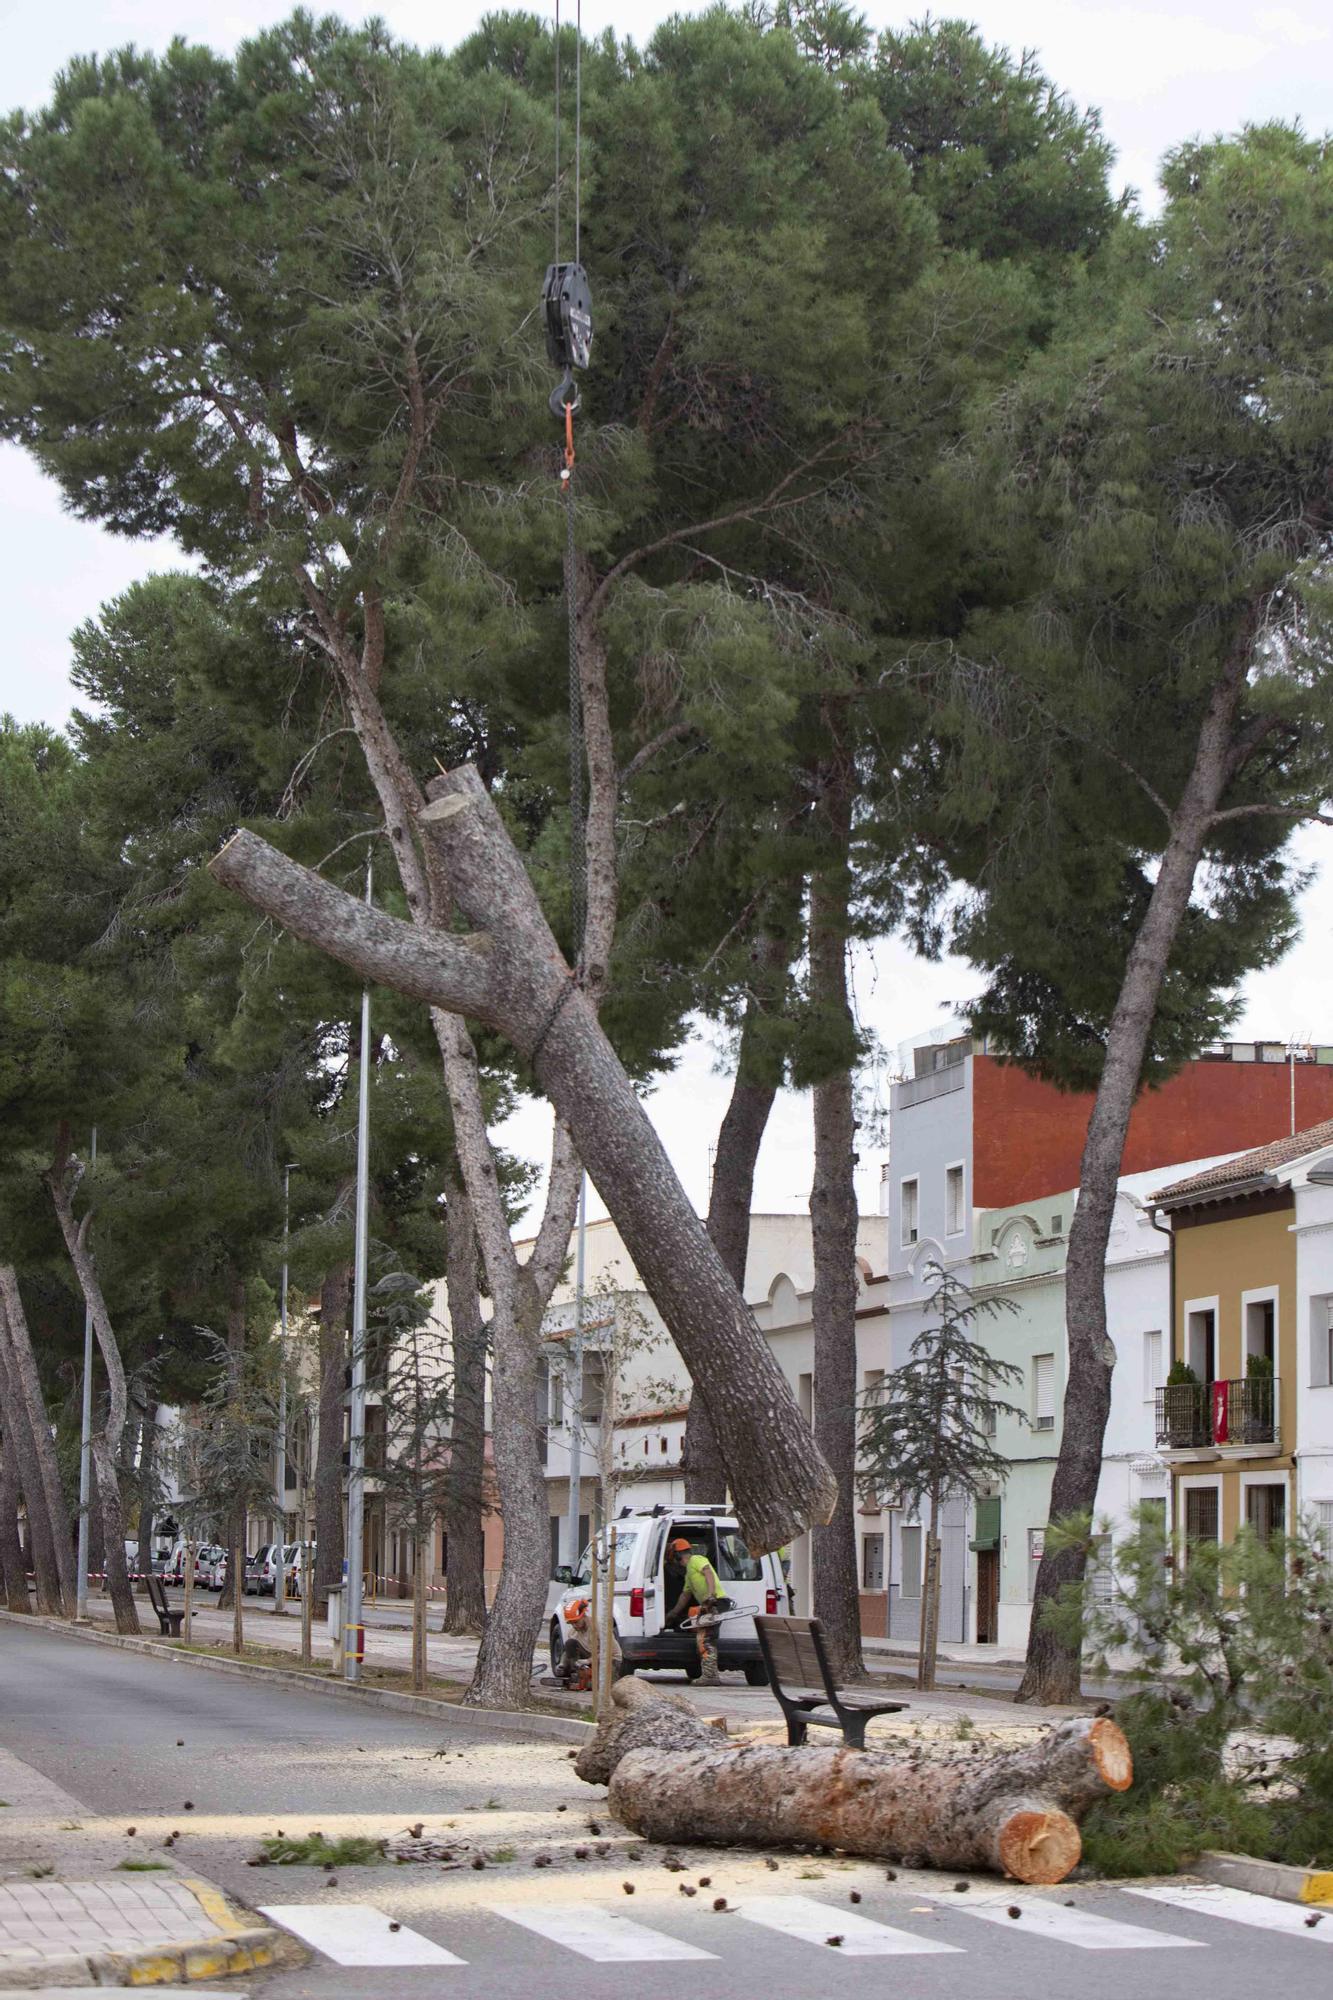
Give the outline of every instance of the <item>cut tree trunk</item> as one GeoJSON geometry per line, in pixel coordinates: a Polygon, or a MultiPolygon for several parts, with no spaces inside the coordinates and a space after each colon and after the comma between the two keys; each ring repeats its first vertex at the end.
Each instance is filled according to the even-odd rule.
{"type": "MultiPolygon", "coordinates": [[[[1234,772],[1233,738],[1255,631],[1250,625],[1215,687],[1200,730],[1191,772],[1174,814],[1147,911],[1131,948],[1107,1036],[1105,1058],[1085,1138],[1066,1266],[1067,1379],[1061,1440],[1052,1482],[1049,1519],[1055,1522],[1094,1513],[1110,1406],[1115,1350],[1107,1332],[1105,1265],[1126,1139],[1169,959],[1187,910],[1212,817],[1234,772]]],[[[1082,1652],[1069,1646],[1046,1615],[1066,1588],[1081,1583],[1086,1563],[1086,1537],[1047,1538],[1034,1586],[1025,1670],[1016,1699],[1062,1705],[1079,1699],[1082,1652]]]]}
{"type": "Polygon", "coordinates": [[[755,1745],[732,1747],[678,1697],[670,1704],[645,1684],[621,1682],[614,1688],[611,1714],[576,1761],[579,1774],[596,1783],[609,1773],[609,1809],[630,1829],[647,1840],[767,1847],[828,1847],[916,1866],[992,1870],[1027,1884],[1053,1884],[1064,1880],[1081,1858],[1080,1819],[1098,1798],[1130,1786],[1133,1765],[1126,1737],[1110,1717],[1063,1722],[1028,1746],[984,1756],[967,1751],[934,1760],[904,1746],[901,1751],[755,1745]]]}
{"type": "Polygon", "coordinates": [[[54,1592],[49,1575],[44,1588],[39,1584],[39,1597],[47,1598],[51,1615],[73,1618],[76,1610],[76,1567],[70,1516],[32,1344],[14,1266],[0,1264],[0,1313],[3,1317],[12,1387],[30,1438],[34,1484],[24,1481],[30,1517],[34,1518],[35,1548],[54,1571],[54,1592]]]}
{"type": "MultiPolygon", "coordinates": [[[[755,1173],[759,1151],[776,1096],[777,1077],[761,1046],[763,1017],[771,1010],[789,966],[790,944],[786,937],[766,932],[756,941],[753,956],[753,976],[743,1018],[733,1090],[718,1134],[706,1229],[738,1291],[744,1294],[755,1173]]],[[[727,1496],[727,1473],[704,1401],[692,1396],[687,1416],[684,1447],[685,1500],[697,1504],[723,1504],[727,1496]]]]}
{"type": "Polygon", "coordinates": [[[469,939],[399,923],[338,890],[246,831],[235,836],[211,864],[215,876],[289,929],[355,970],[439,1008],[466,1011],[505,1034],[531,1065],[586,1165],[712,1417],[746,1540],[756,1552],[776,1547],[832,1512],[837,1492],[770,1350],[688,1200],[623,1068],[564,962],[515,849],[476,772],[465,768],[433,783],[422,826],[442,855],[450,887],[467,922],[491,926],[488,937],[469,939]]]}
{"type": "MultiPolygon", "coordinates": [[[[830,1519],[813,1526],[811,1554],[813,1611],[822,1622],[835,1680],[842,1685],[863,1677],[856,1536],[857,1367],[856,1346],[857,1265],[856,1130],[853,1074],[849,1065],[816,1083],[813,1092],[814,1168],[810,1204],[814,1280],[812,1302],[814,1434],[837,1482],[838,1504],[830,1519]]],[[[810,991],[821,1033],[839,1050],[855,1048],[856,1032],[847,987],[846,954],[850,926],[849,895],[850,792],[847,777],[834,778],[825,789],[825,808],[838,859],[810,880],[810,991]]]]}
{"type": "Polygon", "coordinates": [[[480,1303],[476,1241],[472,1211],[456,1167],[446,1173],[445,1274],[452,1343],[453,1399],[444,1519],[447,1555],[444,1631],[453,1634],[481,1634],[486,1620],[484,1561],[485,1396],[487,1334],[480,1303]]]}
{"type": "Polygon", "coordinates": [[[313,1484],[316,1546],[313,1579],[313,1610],[319,1616],[326,1616],[329,1590],[341,1582],[344,1549],[343,1472],[342,1462],[348,1315],[350,1308],[350,1271],[341,1265],[326,1275],[321,1288],[318,1346],[319,1372],[317,1444],[313,1484]]]}
{"type": "Polygon", "coordinates": [[[141,1629],[125,1553],[125,1526],[119,1467],[128,1407],[127,1389],[122,1361],[89,1242],[91,1210],[76,1225],[65,1169],[76,1164],[69,1160],[46,1175],[64,1241],[93,1322],[107,1380],[106,1421],[92,1432],[91,1452],[104,1531],[106,1577],[118,1634],[138,1634],[141,1629]]]}

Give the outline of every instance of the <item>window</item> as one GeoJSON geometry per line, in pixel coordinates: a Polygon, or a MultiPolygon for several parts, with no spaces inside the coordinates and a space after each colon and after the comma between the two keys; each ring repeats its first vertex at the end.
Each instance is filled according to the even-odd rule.
{"type": "Polygon", "coordinates": [[[1196,1488],[1187,1488],[1185,1494],[1185,1537],[1187,1543],[1216,1542],[1219,1537],[1219,1494],[1216,1485],[1196,1488]]]}
{"type": "Polygon", "coordinates": [[[885,1369],[866,1369],[863,1375],[863,1401],[866,1406],[873,1407],[880,1405],[883,1400],[883,1389],[885,1377],[885,1369]]]}
{"type": "Polygon", "coordinates": [[[902,1530],[902,1581],[900,1594],[903,1599],[920,1599],[922,1582],[922,1542],[923,1532],[920,1526],[905,1526],[902,1530]]]}
{"type": "Polygon", "coordinates": [[[1267,1542],[1274,1536],[1281,1536],[1285,1530],[1285,1484],[1270,1483],[1247,1486],[1245,1494],[1245,1507],[1247,1523],[1261,1541],[1267,1542]]]}
{"type": "Polygon", "coordinates": [[[964,1229],[964,1170],[962,1165],[954,1165],[946,1169],[946,1234],[959,1235],[964,1229]]]}
{"type": "Polygon", "coordinates": [[[1041,1431],[1053,1430],[1055,1421],[1055,1358],[1053,1354],[1041,1354],[1033,1356],[1033,1401],[1034,1429],[1041,1431]]]}
{"type": "Polygon", "coordinates": [[[1216,1312],[1212,1307],[1188,1311],[1186,1318],[1186,1350],[1185,1359],[1201,1383],[1209,1383],[1215,1379],[1216,1342],[1216,1312]]]}
{"type": "Polygon", "coordinates": [[[862,1539],[862,1588],[867,1591],[879,1592],[884,1589],[884,1538],[882,1533],[866,1534],[862,1539]]]}
{"type": "Polygon", "coordinates": [[[1110,1603],[1114,1596],[1113,1546],[1112,1536],[1106,1534],[1094,1537],[1089,1554],[1088,1573],[1092,1599],[1098,1603],[1110,1603]]]}
{"type": "Polygon", "coordinates": [[[1156,1391],[1163,1385],[1164,1379],[1162,1363],[1163,1353],[1163,1339],[1161,1330],[1150,1330],[1143,1333],[1143,1360],[1144,1400],[1151,1402],[1155,1400],[1156,1391]]]}
{"type": "Polygon", "coordinates": [[[1333,1558],[1333,1500],[1318,1500],[1312,1504],[1315,1517],[1315,1532],[1326,1558],[1333,1558]]]}
{"type": "Polygon", "coordinates": [[[908,1249],[917,1243],[919,1236],[919,1186],[916,1178],[902,1181],[901,1192],[901,1246],[908,1249]]]}
{"type": "Polygon", "coordinates": [[[813,1418],[813,1373],[803,1373],[798,1376],[798,1407],[808,1424],[813,1418]]]}
{"type": "Polygon", "coordinates": [[[1275,1335],[1276,1323],[1276,1302],[1274,1298],[1246,1300],[1244,1308],[1245,1330],[1245,1352],[1247,1360],[1251,1356],[1263,1356],[1274,1368],[1276,1363],[1275,1335]]]}
{"type": "Polygon", "coordinates": [[[763,1569],[760,1559],[751,1555],[739,1533],[730,1530],[719,1532],[717,1569],[719,1582],[758,1582],[763,1580],[763,1569]]]}
{"type": "Polygon", "coordinates": [[[547,1376],[547,1421],[553,1426],[561,1426],[564,1418],[564,1373],[559,1367],[548,1363],[547,1376]]]}
{"type": "Polygon", "coordinates": [[[1063,1213],[1052,1213],[1050,1231],[1052,1237],[1060,1237],[1063,1232],[1063,1213]]]}
{"type": "Polygon", "coordinates": [[[1333,1386],[1333,1298],[1322,1296],[1311,1299],[1311,1372],[1310,1376],[1311,1386],[1333,1386]]]}

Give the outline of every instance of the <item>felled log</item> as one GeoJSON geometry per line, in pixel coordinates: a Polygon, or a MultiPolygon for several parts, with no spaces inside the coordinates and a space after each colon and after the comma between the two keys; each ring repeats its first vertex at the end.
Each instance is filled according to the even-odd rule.
{"type": "Polygon", "coordinates": [[[474,1019],[504,1035],[527,1061],[567,1129],[689,1371],[714,1427],[746,1542],[755,1553],[775,1548],[832,1514],[838,1489],[762,1333],[688,1198],[620,1060],[560,952],[517,851],[477,772],[465,767],[432,781],[419,825],[442,863],[457,910],[476,929],[469,935],[405,924],[347,894],[245,830],[238,832],[209,865],[214,877],[286,928],[359,974],[421,1001],[474,1019]]]}
{"type": "Polygon", "coordinates": [[[1068,1720],[1019,1750],[932,1757],[917,1745],[891,1751],[761,1745],[726,1746],[682,1697],[664,1697],[646,1684],[628,1680],[613,1689],[615,1709],[575,1764],[580,1777],[609,1784],[609,1809],[632,1831],[655,1842],[810,1848],[819,1845],[895,1861],[953,1869],[991,1869],[1028,1884],[1058,1884],[1076,1866],[1082,1853],[1078,1821],[1099,1796],[1126,1789],[1133,1779],[1129,1746],[1119,1726],[1106,1717],[1068,1720]]]}

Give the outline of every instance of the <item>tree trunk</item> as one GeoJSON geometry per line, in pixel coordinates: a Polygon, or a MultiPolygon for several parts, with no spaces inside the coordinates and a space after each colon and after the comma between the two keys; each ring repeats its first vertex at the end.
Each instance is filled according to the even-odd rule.
{"type": "Polygon", "coordinates": [[[62,1163],[46,1176],[65,1244],[92,1319],[107,1378],[106,1422],[92,1434],[91,1448],[105,1537],[105,1569],[118,1634],[139,1634],[141,1628],[126,1559],[124,1512],[119,1480],[119,1467],[128,1407],[124,1368],[88,1240],[91,1211],[76,1225],[66,1175],[67,1163],[62,1163]]]}
{"type": "MultiPolygon", "coordinates": [[[[754,1183],[758,1154],[776,1096],[777,1080],[760,1047],[762,1018],[770,1011],[774,988],[789,966],[789,940],[765,933],[755,948],[755,982],[747,998],[732,1093],[719,1131],[706,1227],[724,1265],[738,1291],[744,1294],[754,1183]]],[[[704,1400],[692,1396],[687,1417],[684,1447],[685,1496],[687,1503],[720,1504],[726,1501],[726,1470],[704,1400]]]]}
{"type": "MultiPolygon", "coordinates": [[[[856,1139],[853,1074],[847,1066],[816,1084],[813,1091],[814,1169],[810,1205],[814,1278],[812,1302],[814,1435],[837,1480],[838,1504],[831,1518],[812,1529],[813,1610],[823,1625],[835,1679],[843,1684],[863,1677],[856,1536],[857,1375],[856,1370],[857,1237],[858,1215],[855,1184],[856,1139]]],[[[850,791],[845,779],[830,784],[825,804],[838,850],[837,862],[812,877],[810,895],[810,986],[813,1005],[823,1031],[839,1050],[854,1048],[856,1036],[847,987],[846,958],[850,922],[849,893],[850,791]]]]}
{"type": "Polygon", "coordinates": [[[37,1611],[48,1616],[63,1616],[63,1604],[40,1467],[8,1340],[8,1322],[0,1296],[0,1410],[4,1424],[3,1442],[6,1476],[16,1489],[15,1533],[17,1537],[17,1499],[23,1498],[26,1538],[20,1542],[18,1554],[24,1609],[28,1608],[26,1577],[31,1570],[35,1581],[37,1611]]]}
{"type": "MultiPolygon", "coordinates": [[[[232,1645],[234,1654],[240,1656],[244,1649],[244,1584],[248,1510],[243,1502],[234,1509],[231,1518],[228,1587],[232,1593],[231,1604],[233,1615],[232,1645]]],[[[223,1608],[226,1592],[219,1602],[219,1608],[223,1608]]]]}
{"type": "Polygon", "coordinates": [[[447,1299],[451,1326],[453,1393],[444,1523],[447,1540],[445,1631],[452,1634],[481,1634],[486,1620],[484,1577],[485,1381],[487,1334],[480,1306],[476,1242],[472,1211],[455,1164],[451,1163],[446,1178],[445,1246],[447,1299]]]}
{"type": "Polygon", "coordinates": [[[1028,1746],[979,1758],[972,1749],[928,1759],[906,1744],[899,1750],[728,1745],[689,1705],[641,1682],[617,1683],[608,1716],[576,1762],[578,1774],[595,1783],[609,1780],[609,1808],[621,1822],[646,1840],[748,1846],[824,1846],[916,1866],[991,1869],[1023,1882],[1048,1885],[1064,1880],[1082,1856],[1078,1821],[1097,1799],[1132,1783],[1132,1762],[1125,1736],[1110,1718],[1078,1718],[1058,1725],[1028,1746]]]}
{"type": "MultiPolygon", "coordinates": [[[[775,1547],[832,1511],[837,1489],[793,1401],[777,1363],[693,1210],[619,1061],[563,961],[520,861],[476,773],[466,768],[434,783],[422,823],[443,854],[450,884],[467,921],[493,924],[493,935],[479,941],[413,928],[365,907],[247,833],[237,834],[211,865],[216,877],[295,932],[360,972],[438,1007],[466,1009],[507,1035],[532,1066],[590,1171],[712,1417],[747,1541],[755,1551],[775,1547]]],[[[540,1565],[544,1572],[546,1535],[543,1502],[540,1565]]]]}
{"type": "Polygon", "coordinates": [[[493,1456],[503,1504],[505,1547],[499,1583],[483,1632],[474,1675],[463,1700],[470,1705],[519,1708],[530,1698],[535,1646],[545,1610],[549,1560],[548,1510],[544,1469],[538,1447],[537,1402],[540,1380],[538,1331],[541,1311],[531,1299],[524,1308],[497,1298],[492,1323],[497,1363],[492,1372],[493,1456]]]}
{"type": "MultiPolygon", "coordinates": [[[[343,1464],[344,1408],[348,1318],[351,1292],[349,1268],[341,1265],[326,1275],[322,1285],[318,1343],[319,1375],[317,1442],[314,1485],[316,1551],[313,1575],[313,1609],[316,1615],[326,1616],[329,1590],[341,1582],[344,1553],[343,1464]]],[[[309,1575],[303,1579],[303,1589],[312,1589],[309,1575]]]]}
{"type": "Polygon", "coordinates": [[[4,1350],[9,1378],[4,1413],[14,1413],[21,1456],[20,1472],[31,1529],[39,1606],[46,1615],[74,1617],[76,1606],[76,1569],[69,1515],[36,1362],[14,1267],[0,1264],[0,1347],[4,1350]]]}
{"type": "Polygon", "coordinates": [[[426,1560],[429,1525],[420,1521],[413,1545],[412,1586],[413,1591],[412,1666],[413,1687],[415,1692],[424,1694],[427,1686],[427,1621],[426,1560]]]}
{"type": "Polygon", "coordinates": [[[141,1574],[148,1575],[152,1570],[154,1524],[156,1497],[156,1451],[158,1435],[157,1417],[158,1405],[152,1400],[142,1414],[140,1432],[139,1479],[138,1567],[141,1574]]]}
{"type": "Polygon", "coordinates": [[[0,1438],[0,1581],[3,1585],[7,1610],[17,1614],[27,1614],[31,1610],[24,1559],[18,1531],[18,1517],[20,1496],[19,1453],[12,1432],[17,1420],[8,1401],[6,1367],[0,1359],[0,1396],[6,1411],[3,1434],[0,1438]]]}
{"type": "Polygon", "coordinates": [[[940,1560],[940,1539],[936,1524],[936,1517],[933,1512],[926,1530],[919,1645],[917,1688],[922,1691],[932,1691],[936,1685],[941,1571],[940,1560]]]}
{"type": "MultiPolygon", "coordinates": [[[[1232,736],[1254,638],[1249,626],[1214,690],[1200,730],[1192,769],[1175,812],[1146,914],[1131,948],[1107,1037],[1105,1059],[1087,1130],[1066,1266],[1067,1376],[1060,1447],[1052,1483],[1050,1521],[1094,1513],[1116,1353],[1106,1331],[1105,1264],[1126,1137],[1139,1086],[1156,1009],[1172,950],[1188,908],[1209,825],[1233,771],[1232,736]]],[[[1082,1654],[1064,1643],[1043,1615],[1066,1587],[1082,1580],[1087,1555],[1081,1537],[1056,1551],[1047,1542],[1035,1583],[1025,1670],[1016,1699],[1054,1705],[1078,1700],[1082,1654]]]]}

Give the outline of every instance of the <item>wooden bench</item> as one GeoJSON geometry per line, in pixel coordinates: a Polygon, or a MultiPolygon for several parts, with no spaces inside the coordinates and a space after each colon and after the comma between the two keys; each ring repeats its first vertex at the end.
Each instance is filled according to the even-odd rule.
{"type": "Polygon", "coordinates": [[[176,1610],[169,1607],[164,1582],[160,1575],[150,1574],[146,1580],[148,1597],[158,1619],[161,1632],[174,1638],[180,1635],[184,1614],[183,1610],[176,1610]]]}
{"type": "Polygon", "coordinates": [[[866,1726],[875,1716],[902,1711],[906,1703],[880,1700],[837,1688],[825,1648],[823,1628],[819,1620],[769,1614],[754,1620],[771,1688],[786,1718],[789,1746],[804,1744],[809,1724],[840,1729],[848,1746],[864,1750],[866,1726]],[[826,1705],[835,1711],[831,1718],[811,1712],[826,1705]]]}

